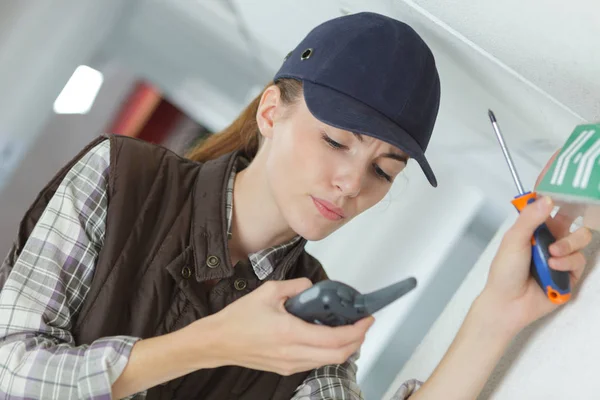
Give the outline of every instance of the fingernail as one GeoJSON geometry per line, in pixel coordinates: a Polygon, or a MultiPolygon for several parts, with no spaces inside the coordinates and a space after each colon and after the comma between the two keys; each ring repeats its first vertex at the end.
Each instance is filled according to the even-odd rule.
{"type": "Polygon", "coordinates": [[[555,243],[550,246],[549,250],[557,254],[561,254],[563,249],[559,244],[558,244],[555,243]]]}
{"type": "Polygon", "coordinates": [[[537,201],[537,205],[540,210],[545,211],[549,209],[552,205],[552,199],[548,196],[544,196],[537,201]]]}

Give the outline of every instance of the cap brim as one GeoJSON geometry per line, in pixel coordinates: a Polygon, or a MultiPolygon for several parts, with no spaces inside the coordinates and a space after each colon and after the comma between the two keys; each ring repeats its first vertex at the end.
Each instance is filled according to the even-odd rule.
{"type": "Polygon", "coordinates": [[[304,80],[304,97],[309,110],[314,117],[327,124],[340,129],[362,134],[376,138],[395,146],[417,161],[431,185],[437,188],[437,180],[420,146],[407,132],[384,115],[363,103],[333,89],[304,80]]]}

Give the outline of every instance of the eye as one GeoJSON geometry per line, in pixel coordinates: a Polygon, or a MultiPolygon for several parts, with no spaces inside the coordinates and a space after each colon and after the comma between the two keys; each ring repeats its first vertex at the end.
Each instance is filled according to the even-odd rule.
{"type": "Polygon", "coordinates": [[[337,142],[329,137],[326,133],[322,132],[322,139],[331,147],[335,149],[346,149],[347,147],[337,142]]]}
{"type": "Polygon", "coordinates": [[[375,170],[376,175],[381,179],[383,179],[391,183],[392,181],[392,180],[391,176],[385,173],[377,164],[373,164],[373,166],[375,170]]]}

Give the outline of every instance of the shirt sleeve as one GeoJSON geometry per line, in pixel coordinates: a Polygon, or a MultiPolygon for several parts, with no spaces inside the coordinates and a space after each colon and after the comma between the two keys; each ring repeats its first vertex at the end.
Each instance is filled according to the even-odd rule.
{"type": "Polygon", "coordinates": [[[406,400],[410,398],[424,383],[416,379],[412,379],[403,383],[397,391],[393,395],[390,400],[406,400]]]}
{"type": "MultiPolygon", "coordinates": [[[[89,291],[98,254],[103,245],[107,210],[107,188],[110,157],[110,142],[106,139],[84,155],[66,175],[35,226],[20,255],[16,259],[0,295],[0,397],[11,399],[110,399],[112,385],[125,368],[132,348],[138,338],[125,336],[102,338],[88,345],[76,346],[71,331],[73,323],[89,291]]],[[[131,397],[142,398],[145,392],[131,397]]]]}
{"type": "MultiPolygon", "coordinates": [[[[359,351],[350,357],[345,363],[338,365],[329,365],[313,370],[300,386],[297,388],[295,393],[291,400],[364,400],[363,394],[357,382],[356,377],[357,368],[356,363],[359,357],[359,351]]],[[[409,380],[402,385],[395,393],[390,400],[406,400],[419,389],[422,384],[419,380],[409,380]]]]}
{"type": "Polygon", "coordinates": [[[361,390],[356,381],[356,374],[357,370],[356,363],[360,354],[357,352],[350,357],[345,363],[337,365],[329,365],[314,369],[297,389],[291,400],[321,400],[328,399],[363,400],[364,398],[361,390]]]}

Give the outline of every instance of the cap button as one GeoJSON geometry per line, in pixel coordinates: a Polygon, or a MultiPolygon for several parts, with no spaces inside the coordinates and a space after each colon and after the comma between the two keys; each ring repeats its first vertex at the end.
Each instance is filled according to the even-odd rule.
{"type": "Polygon", "coordinates": [[[305,60],[311,57],[312,53],[313,53],[313,49],[311,48],[309,48],[305,50],[304,51],[301,55],[301,60],[305,60]]]}

